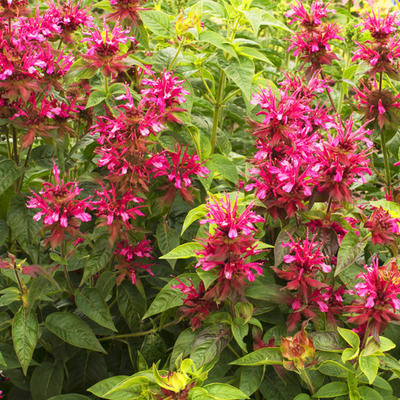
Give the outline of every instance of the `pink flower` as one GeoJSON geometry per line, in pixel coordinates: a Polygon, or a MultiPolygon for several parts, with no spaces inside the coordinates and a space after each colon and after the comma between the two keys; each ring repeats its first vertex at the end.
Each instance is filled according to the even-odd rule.
{"type": "Polygon", "coordinates": [[[362,31],[368,30],[371,34],[375,41],[380,42],[386,42],[388,38],[396,32],[398,26],[400,25],[397,13],[387,14],[384,18],[379,15],[381,14],[376,15],[372,9],[372,14],[366,14],[363,18],[362,27],[362,31]]]}
{"type": "Polygon", "coordinates": [[[173,182],[174,189],[169,188],[165,200],[169,201],[175,197],[176,189],[180,192],[183,198],[190,203],[192,203],[194,199],[193,194],[188,189],[192,183],[193,176],[198,176],[203,178],[207,177],[209,170],[203,166],[204,163],[199,162],[199,158],[197,154],[189,155],[187,152],[188,148],[183,149],[179,144],[175,144],[175,152],[165,150],[158,154],[152,156],[145,164],[150,168],[154,178],[162,176],[167,176],[169,182],[173,182]]]}
{"type": "Polygon", "coordinates": [[[390,321],[400,321],[400,315],[396,313],[400,308],[400,300],[397,298],[400,293],[400,275],[397,264],[394,260],[390,261],[384,266],[380,267],[378,257],[374,257],[371,266],[365,266],[366,272],[358,275],[356,279],[361,279],[361,282],[356,284],[354,288],[356,293],[359,298],[355,299],[351,305],[346,307],[346,310],[356,315],[349,318],[348,322],[365,327],[368,323],[370,333],[377,341],[390,321]]]}
{"type": "Polygon", "coordinates": [[[143,240],[137,243],[133,247],[128,241],[124,240],[117,243],[116,248],[114,253],[117,255],[118,263],[115,268],[119,273],[116,282],[118,286],[128,276],[133,284],[136,284],[137,280],[136,273],[141,269],[146,270],[150,275],[154,275],[150,269],[153,264],[144,262],[144,258],[155,259],[152,255],[153,249],[152,249],[150,240],[143,240]]]}
{"type": "Polygon", "coordinates": [[[111,5],[116,10],[107,15],[107,19],[118,21],[121,21],[125,19],[133,25],[137,25],[140,21],[140,17],[138,11],[146,10],[146,8],[143,8],[141,0],[110,0],[111,5]]]}
{"type": "Polygon", "coordinates": [[[388,212],[381,207],[377,208],[373,206],[373,211],[371,215],[367,220],[364,225],[372,234],[372,238],[371,239],[373,244],[395,244],[398,236],[399,236],[399,225],[398,225],[400,221],[396,218],[392,218],[388,212]]]}
{"type": "Polygon", "coordinates": [[[285,16],[291,19],[288,24],[292,24],[297,21],[301,26],[307,29],[313,28],[322,24],[322,18],[324,18],[330,13],[336,13],[335,9],[328,9],[322,0],[313,1],[310,7],[310,12],[307,12],[305,8],[303,3],[298,0],[296,1],[298,2],[290,4],[291,10],[286,13],[285,16]]]}
{"type": "Polygon", "coordinates": [[[130,230],[133,228],[130,220],[136,220],[136,216],[145,216],[140,209],[144,207],[144,205],[133,206],[133,204],[139,204],[145,202],[142,198],[135,196],[133,192],[129,190],[121,194],[117,192],[115,186],[111,183],[111,189],[107,190],[102,185],[103,191],[96,190],[96,195],[101,199],[91,202],[97,209],[97,216],[104,220],[100,225],[105,225],[109,227],[110,233],[110,241],[113,243],[119,233],[123,234],[123,229],[130,230]]]}
{"type": "Polygon", "coordinates": [[[55,177],[56,185],[47,182],[43,183],[43,188],[38,194],[32,191],[33,195],[26,204],[27,208],[40,209],[33,218],[36,222],[43,218],[43,223],[47,229],[51,230],[51,236],[45,241],[50,243],[53,248],[57,246],[64,238],[66,232],[75,237],[80,235],[78,230],[80,223],[79,221],[86,222],[91,221],[91,215],[86,212],[86,209],[92,210],[92,204],[88,197],[82,200],[75,199],[79,195],[81,191],[76,182],[72,182],[64,183],[63,178],[60,182],[60,171],[54,163],[53,170],[53,174],[55,177]]]}

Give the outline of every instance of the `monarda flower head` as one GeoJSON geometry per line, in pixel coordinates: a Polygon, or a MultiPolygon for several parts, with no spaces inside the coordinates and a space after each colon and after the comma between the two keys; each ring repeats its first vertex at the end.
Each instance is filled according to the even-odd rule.
{"type": "Polygon", "coordinates": [[[379,258],[375,256],[370,266],[365,265],[366,272],[360,274],[356,277],[362,281],[354,286],[354,290],[358,298],[354,300],[352,304],[346,307],[346,310],[356,315],[348,318],[348,322],[361,326],[365,328],[368,326],[369,333],[379,342],[379,335],[383,333],[388,324],[393,321],[400,321],[400,316],[397,312],[400,308],[400,300],[397,298],[400,293],[400,274],[397,263],[393,260],[389,261],[385,266],[379,266],[379,258]]]}
{"type": "Polygon", "coordinates": [[[217,309],[217,304],[213,301],[204,298],[206,292],[204,284],[201,280],[197,289],[196,289],[192,281],[188,278],[189,284],[186,284],[177,278],[175,278],[180,284],[170,286],[174,289],[178,290],[187,297],[183,300],[183,305],[180,309],[180,312],[186,317],[190,319],[190,323],[192,330],[198,329],[202,326],[203,322],[209,315],[213,311],[217,309]]]}
{"type": "Polygon", "coordinates": [[[320,0],[316,1],[313,1],[310,7],[309,13],[305,8],[303,3],[299,1],[290,5],[290,10],[284,15],[291,20],[289,22],[290,25],[296,22],[302,27],[306,29],[311,29],[316,27],[322,24],[322,19],[326,17],[329,13],[333,14],[337,12],[333,9],[328,9],[328,6],[324,4],[324,2],[320,0]]]}
{"type": "Polygon", "coordinates": [[[140,22],[140,17],[138,11],[147,10],[142,5],[142,0],[110,0],[110,3],[113,9],[111,13],[107,15],[107,19],[114,21],[121,21],[125,20],[131,24],[136,25],[140,22]]]}
{"type": "Polygon", "coordinates": [[[82,193],[76,182],[70,182],[64,183],[63,179],[60,180],[60,171],[54,162],[53,169],[53,174],[56,181],[56,185],[46,182],[43,183],[43,187],[38,194],[32,191],[33,196],[30,198],[25,207],[40,210],[32,217],[36,221],[43,219],[43,224],[46,230],[51,230],[50,236],[44,241],[50,244],[53,249],[64,240],[66,232],[76,239],[82,236],[78,229],[81,222],[87,222],[91,220],[91,216],[86,210],[90,210],[93,208],[90,199],[87,198],[80,200],[76,198],[82,193]]]}
{"type": "Polygon", "coordinates": [[[241,214],[238,209],[238,199],[232,204],[229,195],[225,194],[220,200],[214,198],[206,203],[208,213],[205,220],[200,221],[201,224],[210,223],[212,228],[207,239],[200,241],[204,248],[195,254],[200,257],[196,266],[206,271],[215,270],[218,274],[217,282],[213,288],[209,290],[206,297],[214,300],[218,303],[226,299],[226,297],[233,294],[242,296],[246,281],[252,282],[255,278],[255,274],[262,274],[261,262],[246,260],[262,251],[256,249],[257,241],[253,236],[257,230],[254,223],[263,222],[263,218],[252,211],[253,204],[249,205],[241,214]]]}
{"type": "Polygon", "coordinates": [[[377,16],[372,9],[371,14],[367,14],[363,17],[363,21],[360,25],[362,26],[362,31],[369,31],[376,42],[384,43],[396,32],[397,28],[400,24],[400,22],[397,13],[388,13],[385,17],[381,17],[379,12],[377,16]]]}
{"type": "Polygon", "coordinates": [[[121,61],[127,57],[127,52],[121,54],[120,48],[120,44],[125,44],[129,40],[134,43],[136,39],[132,36],[129,36],[129,29],[123,30],[117,22],[112,30],[104,23],[102,32],[96,26],[90,31],[84,34],[89,37],[83,39],[82,41],[88,43],[88,51],[81,56],[93,67],[102,69],[102,73],[106,76],[114,75],[125,70],[129,67],[121,62],[121,61]]]}
{"type": "Polygon", "coordinates": [[[355,89],[356,93],[355,97],[358,101],[358,107],[363,114],[366,121],[371,122],[377,122],[380,129],[383,129],[386,122],[393,124],[399,123],[398,109],[400,108],[400,102],[397,101],[400,97],[400,94],[394,95],[392,91],[387,89],[379,89],[375,79],[371,81],[362,82],[362,88],[358,89],[355,89]]]}
{"type": "Polygon", "coordinates": [[[395,244],[399,235],[399,223],[400,221],[396,218],[392,218],[390,214],[381,207],[373,207],[373,211],[372,213],[363,226],[371,232],[372,236],[371,240],[373,244],[395,244]]]}

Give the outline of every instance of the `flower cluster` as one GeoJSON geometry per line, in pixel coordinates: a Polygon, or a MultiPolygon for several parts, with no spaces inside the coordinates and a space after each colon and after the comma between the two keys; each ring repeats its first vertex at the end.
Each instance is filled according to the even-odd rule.
{"type": "Polygon", "coordinates": [[[372,234],[371,240],[373,244],[395,244],[400,232],[399,231],[399,220],[390,216],[389,212],[385,211],[382,207],[373,207],[373,212],[367,220],[364,225],[372,234]]]}
{"type": "Polygon", "coordinates": [[[318,0],[313,2],[310,7],[310,11],[306,10],[302,2],[291,4],[291,10],[285,15],[290,19],[289,24],[297,23],[299,27],[299,31],[294,34],[290,40],[289,50],[293,50],[293,56],[300,56],[304,63],[311,63],[307,70],[308,77],[316,71],[320,70],[322,65],[327,64],[331,64],[337,57],[331,48],[331,44],[332,40],[343,40],[339,34],[341,29],[337,24],[331,23],[324,23],[323,20],[329,14],[336,11],[328,8],[323,1],[318,0]]]}
{"type": "Polygon", "coordinates": [[[255,280],[255,274],[262,274],[261,261],[252,261],[251,257],[259,254],[262,250],[257,249],[257,241],[254,236],[257,231],[255,224],[265,220],[252,210],[253,204],[249,205],[244,211],[240,212],[238,208],[238,198],[232,205],[229,195],[225,194],[221,199],[212,199],[206,203],[207,212],[207,218],[200,221],[201,225],[209,222],[212,228],[206,239],[199,240],[204,249],[195,252],[199,258],[196,267],[206,271],[214,271],[218,276],[216,283],[204,297],[215,300],[218,304],[228,297],[237,296],[242,296],[246,281],[251,282],[255,280]]]}

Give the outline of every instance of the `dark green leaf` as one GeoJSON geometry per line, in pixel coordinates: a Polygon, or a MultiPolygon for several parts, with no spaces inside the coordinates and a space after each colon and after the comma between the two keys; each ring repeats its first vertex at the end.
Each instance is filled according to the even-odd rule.
{"type": "Polygon", "coordinates": [[[116,331],[110,312],[100,292],[95,288],[84,287],[76,293],[75,301],[78,308],[88,317],[99,325],[111,330],[116,331]]]}
{"type": "Polygon", "coordinates": [[[257,367],[241,367],[240,382],[240,389],[249,396],[258,390],[262,382],[264,375],[264,367],[259,366],[257,367]]]}
{"type": "Polygon", "coordinates": [[[189,354],[196,337],[196,333],[194,333],[190,327],[180,333],[176,340],[171,354],[170,364],[170,368],[172,371],[175,367],[175,362],[181,354],[182,359],[186,358],[189,354]]]}
{"type": "Polygon", "coordinates": [[[371,388],[367,386],[360,386],[358,389],[360,395],[362,400],[384,400],[384,399],[381,394],[372,388],[371,388]]]}
{"type": "Polygon", "coordinates": [[[360,238],[353,232],[348,232],[344,237],[342,241],[338,252],[337,261],[337,265],[335,271],[335,276],[337,276],[356,261],[357,258],[366,245],[366,241],[360,241],[360,238]]]}
{"type": "Polygon", "coordinates": [[[38,338],[38,332],[39,328],[36,316],[34,312],[27,313],[23,306],[21,307],[15,315],[13,320],[12,329],[12,335],[15,352],[21,365],[24,374],[26,375],[28,367],[31,361],[33,353],[35,349],[38,338]]]}
{"type": "Polygon", "coordinates": [[[31,395],[33,400],[48,400],[50,397],[61,394],[64,379],[64,375],[63,366],[60,364],[52,364],[48,362],[45,362],[35,368],[32,375],[30,382],[31,395]]]}
{"type": "Polygon", "coordinates": [[[140,326],[141,317],[144,313],[146,308],[146,301],[135,286],[125,281],[118,288],[118,307],[121,314],[125,320],[128,326],[132,331],[137,330],[140,326]]]}
{"type": "Polygon", "coordinates": [[[86,105],[86,109],[93,107],[101,103],[107,98],[106,94],[104,90],[96,90],[92,92],[89,97],[86,105]]]}
{"type": "MultiPolygon", "coordinates": [[[[180,238],[178,232],[174,229],[170,228],[165,221],[161,221],[157,226],[156,235],[157,242],[160,250],[163,255],[167,254],[177,247],[180,243],[180,238]]],[[[167,259],[173,269],[176,263],[176,259],[167,259]]]]}
{"type": "Polygon", "coordinates": [[[47,400],[90,400],[90,398],[86,396],[80,394],[70,393],[72,394],[67,394],[57,395],[50,398],[47,400]]]}
{"type": "Polygon", "coordinates": [[[46,328],[67,343],[77,347],[105,353],[105,351],[89,326],[84,321],[74,314],[66,312],[56,312],[47,316],[45,323],[46,328]]]}
{"type": "Polygon", "coordinates": [[[22,170],[18,169],[14,161],[6,159],[2,159],[4,160],[0,160],[0,196],[22,175],[22,170]]]}
{"type": "Polygon", "coordinates": [[[345,382],[341,381],[334,381],[336,382],[331,382],[321,387],[313,396],[313,397],[320,398],[329,398],[336,397],[348,394],[349,390],[347,385],[345,382]]]}

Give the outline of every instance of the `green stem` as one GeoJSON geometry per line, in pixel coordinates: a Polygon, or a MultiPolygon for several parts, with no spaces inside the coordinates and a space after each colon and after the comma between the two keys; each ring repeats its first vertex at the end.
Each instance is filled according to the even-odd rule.
{"type": "Polygon", "coordinates": [[[221,68],[220,74],[218,91],[216,101],[214,107],[214,113],[212,130],[211,141],[211,154],[213,154],[215,149],[217,135],[218,127],[219,120],[222,103],[222,99],[224,90],[226,76],[224,71],[221,68]]]}
{"type": "Polygon", "coordinates": [[[171,70],[172,70],[179,54],[183,46],[184,40],[183,38],[179,43],[179,45],[174,57],[170,64],[168,69],[171,70]]]}
{"type": "Polygon", "coordinates": [[[104,76],[105,84],[105,91],[106,97],[107,99],[109,94],[109,90],[108,77],[107,76],[104,76]]]}
{"type": "Polygon", "coordinates": [[[299,371],[301,376],[304,380],[308,387],[312,395],[313,394],[315,393],[315,389],[312,384],[311,380],[306,370],[307,369],[302,369],[299,371]]]}
{"type": "Polygon", "coordinates": [[[65,278],[70,292],[72,294],[74,293],[74,289],[72,283],[70,279],[69,273],[67,267],[68,266],[64,264],[65,256],[65,241],[63,241],[61,245],[61,256],[63,260],[63,265],[62,265],[65,278]]]}
{"type": "Polygon", "coordinates": [[[16,128],[12,126],[11,128],[12,132],[13,144],[13,148],[14,160],[17,165],[19,164],[18,146],[17,134],[15,129],[16,128]]]}
{"type": "Polygon", "coordinates": [[[150,334],[154,334],[163,329],[170,326],[176,325],[182,321],[183,317],[182,315],[179,319],[171,321],[172,322],[167,323],[160,327],[155,329],[154,328],[146,331],[136,332],[131,333],[114,335],[108,336],[101,338],[99,338],[100,341],[117,340],[125,338],[137,337],[144,336],[150,334]]]}
{"type": "Polygon", "coordinates": [[[32,143],[28,149],[28,150],[24,163],[23,168],[24,166],[24,170],[18,182],[18,188],[17,192],[19,193],[21,191],[25,174],[25,170],[27,167],[31,154],[33,146],[33,144],[32,143]]]}

